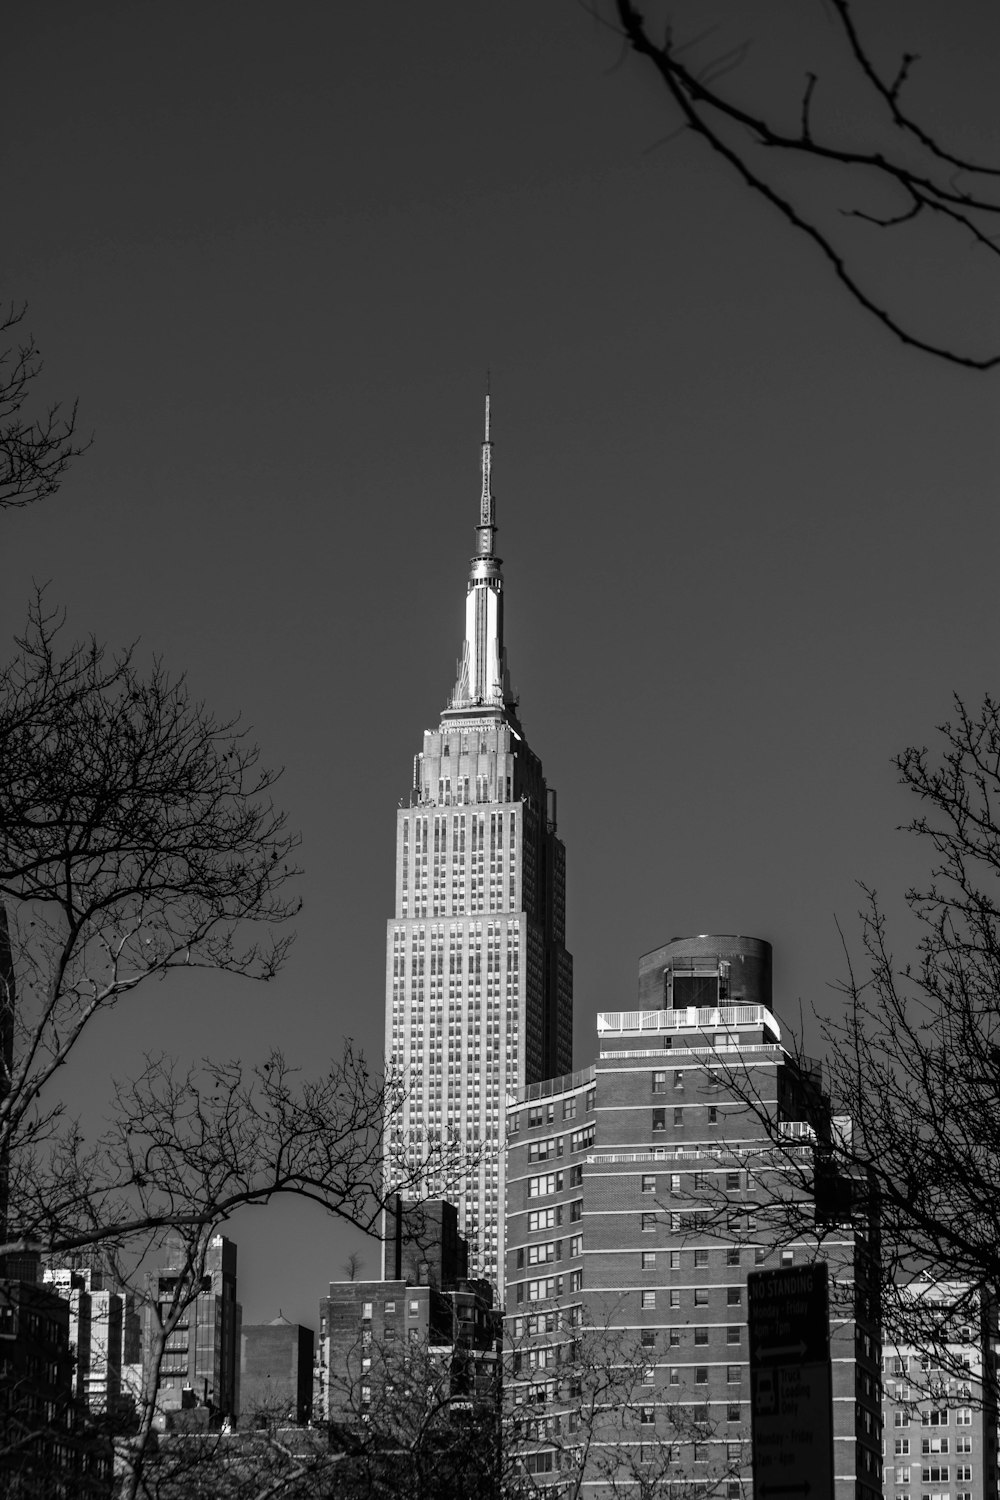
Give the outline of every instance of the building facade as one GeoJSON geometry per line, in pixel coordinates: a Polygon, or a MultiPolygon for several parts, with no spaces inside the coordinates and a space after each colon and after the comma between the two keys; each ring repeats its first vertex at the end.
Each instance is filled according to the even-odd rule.
{"type": "MultiPolygon", "coordinates": [[[[237,1296],[237,1245],[219,1233],[212,1238],[206,1251],[205,1272],[198,1293],[183,1311],[167,1339],[160,1369],[160,1382],[157,1405],[168,1427],[178,1411],[195,1407],[207,1410],[215,1422],[235,1421],[239,1414],[240,1338],[242,1315],[237,1296]]],[[[146,1304],[143,1308],[143,1361],[149,1362],[154,1328],[165,1326],[181,1271],[168,1263],[150,1275],[146,1304]]]]}
{"type": "Polygon", "coordinates": [[[584,1493],[596,1496],[624,1485],[641,1494],[677,1483],[736,1498],[751,1489],[747,1273],[756,1268],[829,1260],[838,1295],[831,1311],[835,1492],[839,1500],[877,1500],[881,1481],[876,1227],[828,1223],[817,1193],[813,1154],[832,1124],[816,1071],[785,1051],[771,1006],[770,945],[752,938],[705,936],[668,943],[640,960],[638,1009],[598,1016],[598,1055],[593,1068],[523,1091],[508,1112],[507,1309],[511,1365],[508,1412],[526,1469],[558,1490],[583,1466],[584,1493]]]}
{"type": "Polygon", "coordinates": [[[47,1267],[43,1274],[43,1283],[68,1303],[70,1348],[75,1361],[73,1387],[74,1397],[92,1413],[113,1416],[121,1411],[123,1398],[122,1372],[125,1353],[127,1314],[131,1308],[131,1298],[105,1283],[105,1274],[98,1268],[82,1265],[47,1267]]]}
{"type": "Polygon", "coordinates": [[[458,1233],[457,1208],[443,1199],[409,1203],[396,1201],[387,1216],[385,1259],[391,1270],[385,1279],[330,1282],[328,1296],[321,1302],[315,1402],[317,1417],[344,1431],[357,1430],[359,1423],[386,1433],[396,1426],[450,1424],[456,1414],[480,1406],[494,1409],[498,1390],[500,1322],[489,1282],[468,1277],[468,1245],[458,1233]],[[412,1401],[395,1398],[409,1385],[421,1393],[418,1414],[412,1401]]]}
{"type": "Polygon", "coordinates": [[[917,1281],[896,1289],[900,1331],[887,1334],[883,1364],[883,1408],[886,1500],[992,1500],[998,1489],[996,1378],[994,1374],[998,1340],[997,1301],[965,1283],[917,1281]]]}
{"type": "Polygon", "coordinates": [[[240,1403],[245,1422],[306,1424],[311,1417],[315,1337],[313,1330],[291,1322],[280,1315],[267,1324],[242,1325],[240,1367],[240,1403]]]}
{"type": "Polygon", "coordinates": [[[78,1500],[107,1500],[112,1491],[112,1452],[109,1438],[96,1427],[73,1395],[73,1357],[69,1337],[70,1311],[67,1301],[41,1282],[40,1254],[26,1249],[8,1260],[18,1261],[17,1276],[0,1278],[0,1491],[4,1495],[41,1495],[78,1500]]]}
{"type": "Polygon", "coordinates": [[[397,815],[395,911],[387,930],[385,1051],[406,1084],[406,1096],[389,1123],[386,1138],[388,1187],[418,1183],[421,1196],[448,1196],[458,1202],[460,1231],[469,1243],[473,1273],[501,1287],[503,1274],[504,1116],[506,1096],[525,1084],[568,1071],[572,1062],[572,965],[565,947],[565,852],[556,830],[556,798],[525,738],[510,682],[504,638],[503,584],[491,481],[492,448],[487,397],[479,518],[466,600],[466,629],[456,684],[437,728],[426,731],[414,764],[409,803],[397,815]],[[457,1151],[469,1166],[458,1181],[448,1170],[457,1151]]]}

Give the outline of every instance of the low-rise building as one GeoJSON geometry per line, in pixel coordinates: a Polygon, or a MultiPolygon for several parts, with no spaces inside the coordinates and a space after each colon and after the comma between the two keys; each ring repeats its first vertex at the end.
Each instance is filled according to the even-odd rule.
{"type": "Polygon", "coordinates": [[[277,1422],[304,1425],[309,1421],[312,1409],[313,1362],[315,1337],[312,1329],[291,1322],[280,1315],[267,1324],[242,1325],[240,1367],[240,1401],[244,1424],[261,1425],[277,1422]]]}
{"type": "Polygon", "coordinates": [[[397,1273],[378,1280],[332,1281],[320,1307],[320,1333],[316,1372],[315,1415],[345,1432],[361,1424],[407,1422],[415,1417],[402,1393],[409,1388],[434,1406],[434,1422],[443,1425],[478,1411],[495,1413],[498,1389],[498,1351],[501,1328],[490,1284],[467,1276],[468,1252],[464,1239],[457,1233],[457,1209],[445,1200],[418,1202],[397,1199],[395,1209],[386,1216],[384,1263],[397,1273]],[[414,1372],[420,1365],[424,1377],[416,1382],[414,1372]]]}

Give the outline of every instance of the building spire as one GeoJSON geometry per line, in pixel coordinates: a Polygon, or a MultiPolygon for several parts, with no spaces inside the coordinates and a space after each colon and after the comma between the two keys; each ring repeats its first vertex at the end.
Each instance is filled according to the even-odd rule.
{"type": "Polygon", "coordinates": [[[491,488],[491,464],[492,444],[490,434],[490,402],[489,375],[487,375],[487,389],[485,399],[485,429],[481,461],[482,483],[480,509],[480,527],[495,528],[495,503],[491,488]]]}
{"type": "Polygon", "coordinates": [[[510,684],[503,638],[503,585],[501,560],[496,554],[496,535],[495,498],[492,492],[491,394],[488,374],[481,462],[481,491],[475,555],[472,559],[466,601],[466,629],[463,653],[459,661],[457,682],[449,704],[451,710],[475,707],[503,712],[512,708],[515,702],[510,684]]]}

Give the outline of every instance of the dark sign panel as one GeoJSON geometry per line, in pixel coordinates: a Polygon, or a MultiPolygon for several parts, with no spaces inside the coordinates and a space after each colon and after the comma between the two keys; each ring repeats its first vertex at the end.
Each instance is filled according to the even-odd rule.
{"type": "Polygon", "coordinates": [[[820,1264],[749,1273],[748,1283],[753,1471],[755,1500],[834,1500],[833,1435],[827,1264],[820,1264]]]}

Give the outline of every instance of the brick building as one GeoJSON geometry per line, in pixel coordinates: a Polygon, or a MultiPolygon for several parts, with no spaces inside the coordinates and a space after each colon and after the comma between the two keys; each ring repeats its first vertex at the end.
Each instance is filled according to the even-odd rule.
{"type": "MultiPolygon", "coordinates": [[[[400,1274],[383,1279],[330,1282],[328,1296],[320,1303],[320,1334],[317,1354],[315,1408],[318,1417],[346,1430],[364,1421],[392,1422],[391,1403],[382,1399],[403,1386],[397,1374],[400,1363],[425,1361],[426,1384],[433,1384],[442,1419],[480,1403],[496,1402],[500,1324],[489,1283],[468,1277],[468,1247],[457,1231],[457,1209],[445,1200],[399,1201],[388,1216],[384,1259],[400,1274]]],[[[400,1420],[405,1422],[408,1415],[400,1404],[400,1420]]]]}
{"type": "MultiPolygon", "coordinates": [[[[169,1335],[160,1370],[160,1385],[157,1402],[164,1424],[169,1427],[179,1411],[196,1406],[204,1410],[211,1422],[235,1421],[239,1414],[240,1339],[241,1309],[237,1299],[237,1245],[219,1233],[213,1237],[206,1252],[205,1273],[199,1290],[169,1335]]],[[[149,1361],[153,1327],[167,1315],[181,1269],[168,1263],[149,1276],[148,1300],[143,1309],[143,1362],[149,1361]]]]}
{"type": "Polygon", "coordinates": [[[771,947],[756,938],[705,936],[669,942],[639,961],[639,1009],[598,1016],[598,1057],[592,1068],[521,1091],[508,1111],[507,1214],[507,1317],[512,1365],[508,1408],[528,1470],[557,1488],[585,1458],[584,1493],[597,1496],[609,1480],[688,1484],[736,1497],[751,1489],[746,1276],[753,1268],[830,1260],[839,1294],[831,1315],[837,1500],[874,1500],[881,1488],[876,1226],[850,1230],[826,1222],[829,1184],[815,1203],[814,1151],[834,1127],[817,1071],[785,1051],[771,1006],[771,947]]]}
{"type": "Polygon", "coordinates": [[[240,1367],[240,1403],[245,1422],[278,1420],[299,1425],[306,1424],[311,1416],[315,1335],[312,1329],[294,1323],[280,1315],[266,1324],[242,1325],[240,1367]]]}

